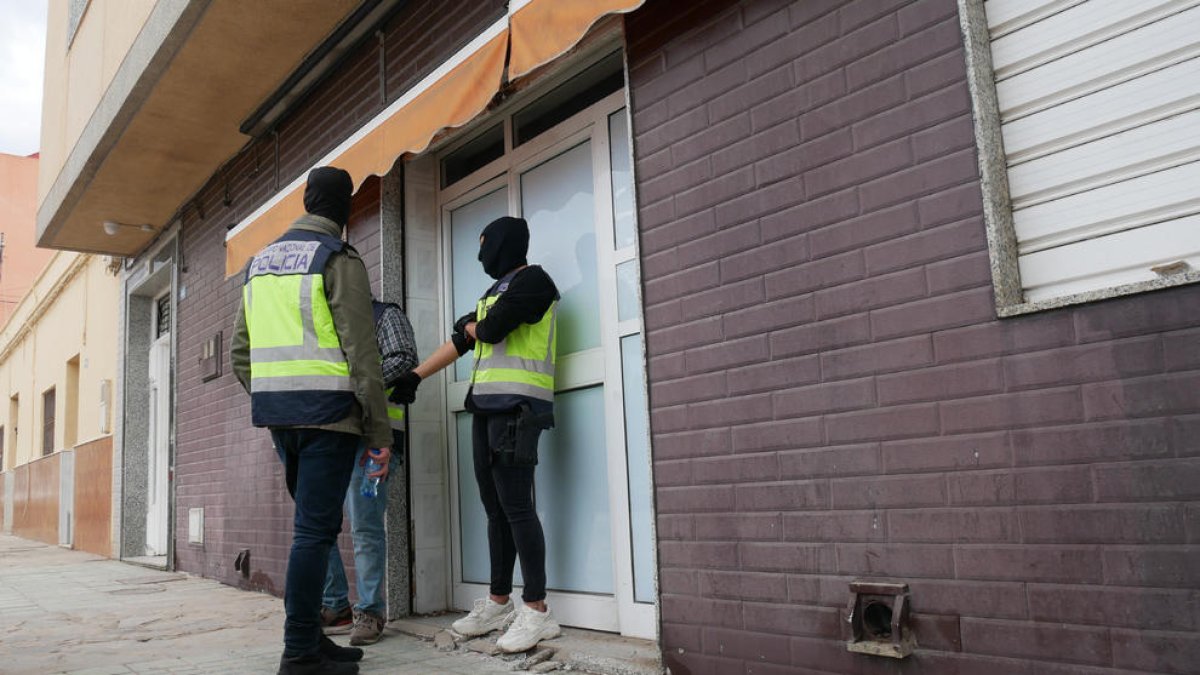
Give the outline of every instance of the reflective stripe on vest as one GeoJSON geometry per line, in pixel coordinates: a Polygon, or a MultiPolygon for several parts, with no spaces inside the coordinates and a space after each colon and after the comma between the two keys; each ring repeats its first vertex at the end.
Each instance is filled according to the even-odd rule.
{"type": "Polygon", "coordinates": [[[280,240],[263,249],[251,264],[243,291],[245,318],[249,334],[252,394],[270,392],[353,392],[348,363],[342,350],[325,295],[322,259],[319,269],[313,264],[321,244],[317,241],[280,240]]]}
{"type": "MultiPolygon", "coordinates": [[[[556,321],[558,301],[555,300],[537,323],[522,323],[497,344],[488,344],[477,340],[475,346],[476,367],[471,378],[473,396],[509,395],[553,403],[556,354],[556,321]]],[[[476,318],[481,322],[501,295],[497,294],[483,297],[477,304],[476,318]]]]}
{"type": "Polygon", "coordinates": [[[387,412],[391,428],[395,431],[405,431],[404,421],[405,419],[405,405],[393,403],[390,399],[395,387],[386,389],[385,393],[389,398],[387,402],[387,412]]]}

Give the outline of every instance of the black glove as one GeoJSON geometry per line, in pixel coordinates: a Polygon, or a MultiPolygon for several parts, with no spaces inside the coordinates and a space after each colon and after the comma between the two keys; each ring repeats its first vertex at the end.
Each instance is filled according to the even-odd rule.
{"type": "Polygon", "coordinates": [[[473,311],[457,319],[453,325],[453,332],[459,334],[469,337],[466,333],[465,329],[467,324],[476,321],[476,312],[473,311]]]}
{"type": "Polygon", "coordinates": [[[474,340],[468,336],[461,333],[453,332],[450,338],[454,345],[459,356],[461,356],[474,348],[474,340]]]}
{"type": "Polygon", "coordinates": [[[408,371],[398,378],[389,399],[392,403],[405,405],[412,404],[415,400],[416,391],[422,379],[420,376],[413,371],[408,371]]]}

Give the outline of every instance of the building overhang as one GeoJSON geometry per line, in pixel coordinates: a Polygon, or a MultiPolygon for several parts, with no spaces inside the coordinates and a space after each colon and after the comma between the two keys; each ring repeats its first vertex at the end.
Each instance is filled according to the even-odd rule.
{"type": "Polygon", "coordinates": [[[260,2],[237,0],[189,0],[157,3],[38,209],[37,242],[43,247],[132,257],[144,249],[206,181],[249,140],[238,128],[359,6],[359,0],[295,0],[260,2]]]}

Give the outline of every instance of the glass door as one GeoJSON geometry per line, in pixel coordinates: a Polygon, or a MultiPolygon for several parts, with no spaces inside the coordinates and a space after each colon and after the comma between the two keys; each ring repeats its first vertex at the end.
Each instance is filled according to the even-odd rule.
{"type": "MultiPolygon", "coordinates": [[[[536,505],[546,536],[548,600],[562,624],[652,637],[655,629],[651,492],[644,374],[628,134],[622,91],[603,100],[514,150],[510,119],[505,120],[505,154],[441,193],[442,235],[448,272],[446,296],[448,321],[469,311],[492,282],[477,260],[479,234],[488,222],[502,215],[524,216],[531,228],[529,263],[543,266],[560,289],[556,390],[556,427],[542,436],[535,485],[536,505]]],[[[487,591],[488,567],[486,524],[473,473],[470,417],[461,407],[474,362],[468,354],[456,363],[446,399],[451,418],[455,483],[452,497],[454,606],[464,609],[487,591]]]]}

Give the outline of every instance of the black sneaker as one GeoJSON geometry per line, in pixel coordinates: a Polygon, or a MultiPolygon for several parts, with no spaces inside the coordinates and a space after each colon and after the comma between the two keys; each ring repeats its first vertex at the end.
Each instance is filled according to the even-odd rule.
{"type": "Polygon", "coordinates": [[[323,635],[319,645],[319,650],[321,654],[334,661],[341,662],[356,662],[361,660],[364,654],[363,650],[355,647],[342,647],[327,637],[323,635]]]}
{"type": "Polygon", "coordinates": [[[320,654],[297,657],[281,657],[280,665],[276,675],[357,675],[359,668],[358,663],[348,662],[340,662],[332,660],[325,655],[320,654]]]}

